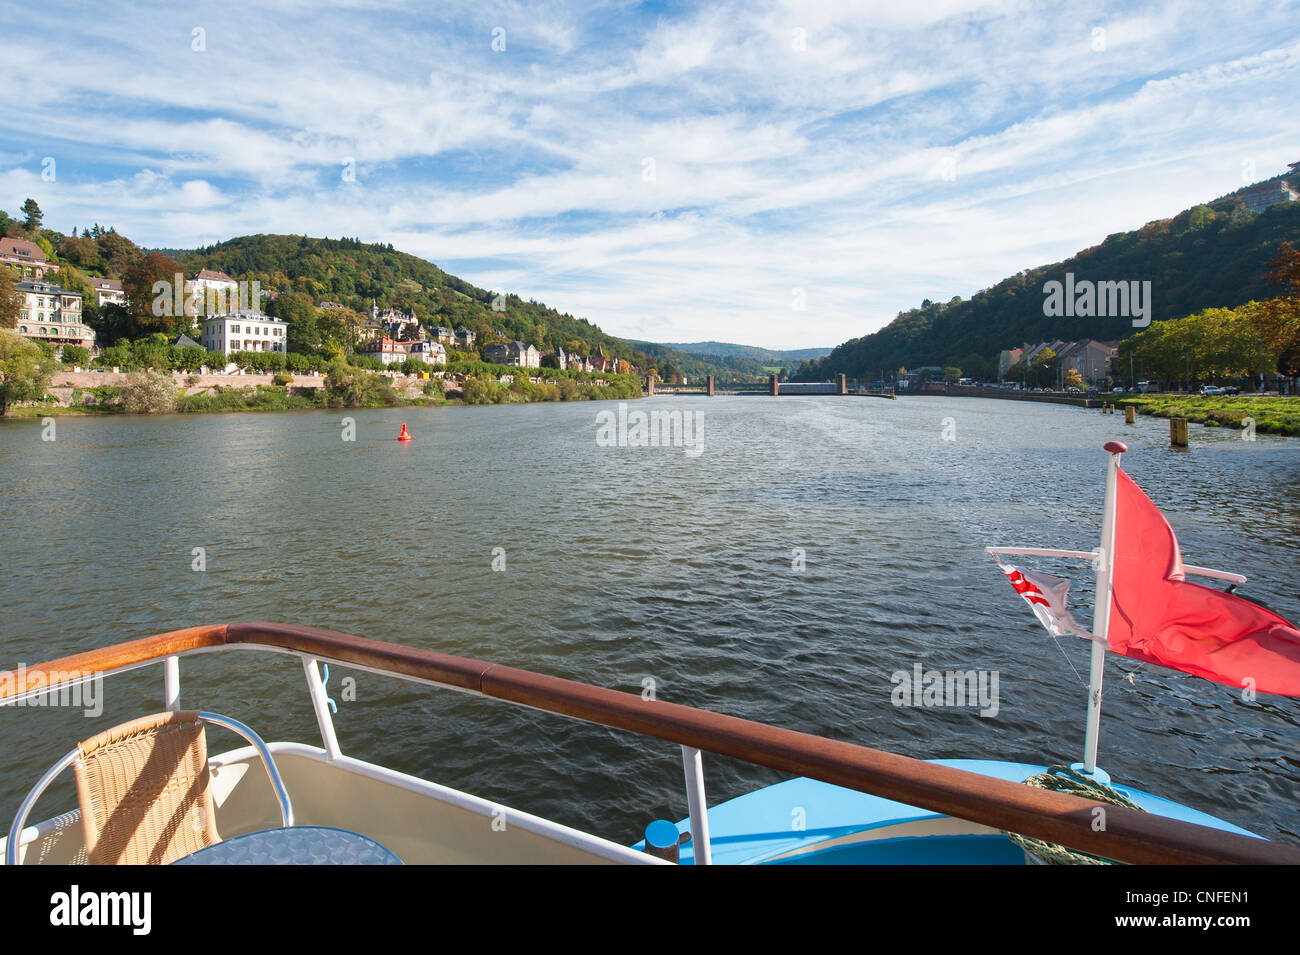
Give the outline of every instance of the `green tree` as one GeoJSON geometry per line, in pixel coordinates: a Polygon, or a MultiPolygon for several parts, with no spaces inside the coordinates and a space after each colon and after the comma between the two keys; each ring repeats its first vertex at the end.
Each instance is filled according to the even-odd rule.
{"type": "Polygon", "coordinates": [[[1045,347],[1038,352],[1029,363],[1028,370],[1035,386],[1053,385],[1056,369],[1059,362],[1056,352],[1049,347],[1045,347]]]}
{"type": "Polygon", "coordinates": [[[0,265],[0,328],[15,328],[20,312],[22,298],[16,290],[13,271],[5,265],[0,265]]]}
{"type": "Polygon", "coordinates": [[[170,374],[165,374],[155,371],[148,371],[129,376],[122,389],[122,408],[128,414],[154,414],[169,413],[176,410],[177,400],[177,388],[170,374]]]}
{"type": "Polygon", "coordinates": [[[306,354],[318,351],[323,343],[317,320],[317,311],[310,297],[300,292],[288,292],[280,295],[267,306],[267,314],[287,322],[287,351],[306,354]]]}
{"type": "Polygon", "coordinates": [[[24,226],[28,231],[34,233],[40,229],[43,218],[43,213],[35,200],[31,198],[27,198],[23,204],[22,211],[25,217],[24,226]]]}
{"type": "Polygon", "coordinates": [[[11,406],[17,402],[35,400],[42,397],[48,384],[50,367],[49,360],[39,347],[15,332],[0,329],[0,415],[7,416],[11,413],[11,406]]]}
{"type": "Polygon", "coordinates": [[[90,361],[90,353],[88,349],[82,346],[69,345],[65,345],[62,350],[61,360],[62,364],[70,366],[87,367],[90,361]]]}

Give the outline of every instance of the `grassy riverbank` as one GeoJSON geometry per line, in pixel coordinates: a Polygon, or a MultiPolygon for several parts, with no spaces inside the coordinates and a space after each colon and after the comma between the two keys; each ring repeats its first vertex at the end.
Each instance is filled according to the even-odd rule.
{"type": "Polygon", "coordinates": [[[512,384],[488,380],[471,379],[463,383],[463,391],[444,393],[441,381],[427,382],[418,394],[404,393],[377,376],[355,376],[352,382],[332,387],[306,388],[276,385],[245,387],[218,386],[143,409],[129,409],[124,387],[112,386],[73,389],[66,405],[51,399],[12,406],[9,411],[11,417],[37,417],[71,415],[106,415],[122,413],[173,413],[270,412],[335,408],[427,407],[452,404],[505,404],[556,401],[608,400],[640,397],[640,381],[633,376],[620,375],[608,384],[580,383],[562,378],[558,383],[532,382],[521,378],[512,384]]]}
{"type": "Polygon", "coordinates": [[[1184,417],[1192,422],[1210,426],[1241,427],[1245,417],[1253,418],[1256,432],[1295,436],[1300,436],[1300,397],[1145,395],[1115,399],[1118,406],[1133,405],[1140,414],[1162,417],[1184,417]]]}

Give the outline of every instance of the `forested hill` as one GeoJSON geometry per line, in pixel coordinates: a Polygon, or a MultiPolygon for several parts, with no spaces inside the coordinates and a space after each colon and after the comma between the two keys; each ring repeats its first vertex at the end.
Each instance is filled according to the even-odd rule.
{"type": "Polygon", "coordinates": [[[969,375],[992,376],[1001,350],[1052,339],[1118,340],[1134,333],[1131,317],[1049,317],[1044,314],[1044,284],[1072,273],[1077,281],[1151,281],[1152,320],[1179,318],[1210,307],[1233,307],[1278,293],[1267,281],[1268,261],[1283,240],[1300,244],[1300,202],[1283,202],[1257,214],[1241,213],[1234,194],[1133,231],[1111,235],[1101,244],[1063,261],[1016,274],[964,301],[959,296],[946,303],[923,302],[923,307],[905,312],[880,331],[839,345],[824,359],[801,366],[796,378],[819,381],[840,372],[865,379],[893,373],[901,367],[956,366],[969,375]]]}
{"type": "Polygon", "coordinates": [[[690,343],[663,343],[665,347],[689,354],[725,358],[743,357],[768,365],[776,365],[802,362],[823,357],[832,350],[828,347],[775,350],[754,346],[712,341],[690,343]]]}
{"type": "Polygon", "coordinates": [[[333,239],[288,235],[255,235],[234,238],[204,249],[171,252],[189,274],[200,268],[219,270],[244,281],[259,280],[263,289],[304,292],[317,301],[334,301],[363,314],[369,311],[373,299],[381,309],[391,307],[406,311],[413,308],[426,325],[464,326],[475,332],[480,340],[494,338],[496,332],[550,349],[581,341],[594,353],[598,346],[614,357],[632,358],[630,347],[583,319],[564,314],[537,302],[476,287],[414,255],[398,251],[388,244],[367,244],[351,238],[333,239]]]}
{"type": "Polygon", "coordinates": [[[190,275],[201,267],[222,271],[239,280],[259,281],[264,290],[304,292],[315,301],[334,301],[364,315],[374,300],[381,309],[391,307],[406,311],[412,308],[426,326],[466,327],[475,332],[480,343],[500,337],[523,340],[545,350],[560,347],[592,354],[601,347],[608,357],[627,359],[636,369],[700,376],[713,373],[722,380],[751,376],[750,364],[688,355],[663,346],[629,342],[607,334],[588,321],[512,294],[479,288],[414,255],[395,250],[390,244],[367,244],[353,238],[329,239],[290,235],[255,235],[235,238],[198,250],[167,250],[190,275]]]}

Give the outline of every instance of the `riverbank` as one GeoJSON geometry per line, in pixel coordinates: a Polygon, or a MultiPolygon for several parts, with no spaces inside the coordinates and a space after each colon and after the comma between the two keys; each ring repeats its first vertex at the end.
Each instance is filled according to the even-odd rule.
{"type": "Polygon", "coordinates": [[[1185,417],[1191,422],[1209,426],[1242,427],[1244,418],[1253,418],[1256,432],[1300,437],[1300,396],[1280,397],[1276,395],[1205,396],[1173,394],[1125,395],[1100,392],[1089,395],[1049,392],[1031,392],[949,385],[928,385],[917,395],[945,395],[951,397],[973,397],[1026,402],[1065,404],[1094,409],[1111,403],[1120,408],[1131,404],[1139,414],[1160,417],[1185,417]]]}
{"type": "MultiPolygon", "coordinates": [[[[626,375],[590,382],[507,376],[497,379],[456,376],[438,377],[373,374],[352,368],[338,381],[320,374],[286,375],[192,374],[175,371],[169,376],[174,395],[142,405],[131,400],[130,390],[139,388],[139,374],[62,371],[52,376],[43,400],[12,405],[8,410],[9,417],[40,417],[60,415],[98,415],[128,413],[209,413],[243,411],[271,412],[335,408],[429,407],[450,404],[514,404],[551,401],[622,400],[640,396],[640,380],[626,375]]],[[[154,375],[160,389],[166,392],[168,376],[154,375]]]]}
{"type": "Polygon", "coordinates": [[[1222,426],[1239,428],[1244,426],[1244,419],[1249,418],[1253,420],[1256,432],[1300,437],[1300,397],[1254,396],[1138,395],[1134,396],[1116,396],[1114,403],[1120,407],[1132,405],[1140,414],[1165,418],[1184,417],[1190,421],[1211,427],[1222,426]]]}

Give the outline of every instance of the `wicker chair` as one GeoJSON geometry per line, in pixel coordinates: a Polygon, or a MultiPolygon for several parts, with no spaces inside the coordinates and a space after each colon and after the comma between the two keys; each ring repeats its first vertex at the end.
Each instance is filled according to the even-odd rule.
{"type": "Polygon", "coordinates": [[[17,864],[22,830],[32,805],[52,780],[69,765],[73,765],[88,862],[92,864],[167,864],[219,841],[207,759],[205,723],[223,726],[245,737],[257,749],[268,772],[286,827],[293,824],[292,808],[277,767],[263,740],[238,720],[200,711],[179,711],[151,715],[117,726],[81,743],[46,773],[24,800],[10,830],[7,848],[7,864],[17,864]]]}

